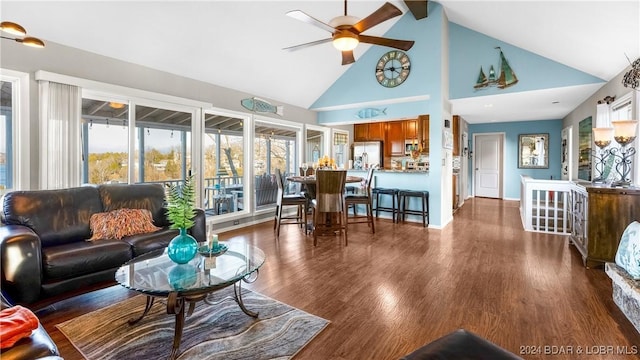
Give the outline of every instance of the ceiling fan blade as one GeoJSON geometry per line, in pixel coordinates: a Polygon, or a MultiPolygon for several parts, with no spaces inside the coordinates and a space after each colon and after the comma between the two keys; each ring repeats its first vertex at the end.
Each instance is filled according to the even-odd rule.
{"type": "Polygon", "coordinates": [[[317,19],[307,14],[300,10],[294,10],[286,13],[286,15],[293,18],[312,25],[332,33],[336,30],[329,25],[324,23],[317,19]]]}
{"type": "Polygon", "coordinates": [[[359,35],[359,41],[363,43],[385,46],[399,49],[407,51],[414,45],[414,41],[401,40],[370,36],[363,35],[359,35]]]}
{"type": "Polygon", "coordinates": [[[348,51],[342,51],[342,65],[345,65],[350,64],[355,62],[355,60],[352,49],[348,51]]]}
{"type": "Polygon", "coordinates": [[[330,38],[326,38],[328,39],[324,39],[311,42],[283,48],[283,50],[292,51],[293,51],[305,48],[312,46],[330,42],[333,40],[330,38]]]}
{"type": "Polygon", "coordinates": [[[398,9],[399,8],[388,2],[371,14],[354,25],[353,28],[360,33],[361,33],[374,26],[394,17],[401,15],[403,13],[398,9]]]}

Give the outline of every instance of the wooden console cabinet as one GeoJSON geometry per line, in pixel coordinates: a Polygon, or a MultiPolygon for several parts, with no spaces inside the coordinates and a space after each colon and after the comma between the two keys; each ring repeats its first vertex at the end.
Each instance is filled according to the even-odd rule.
{"type": "Polygon", "coordinates": [[[592,186],[586,186],[586,196],[579,192],[572,196],[572,224],[573,222],[571,241],[581,253],[585,267],[601,266],[606,262],[615,262],[615,256],[622,234],[628,225],[635,220],[640,220],[640,188],[615,188],[592,186]]]}

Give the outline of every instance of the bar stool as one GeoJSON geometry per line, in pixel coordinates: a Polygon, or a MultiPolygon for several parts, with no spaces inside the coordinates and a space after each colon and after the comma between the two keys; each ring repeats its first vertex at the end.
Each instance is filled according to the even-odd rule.
{"type": "Polygon", "coordinates": [[[379,216],[379,211],[384,211],[392,213],[392,221],[396,223],[396,213],[399,219],[399,208],[395,205],[400,203],[398,203],[398,194],[399,190],[395,188],[375,188],[371,190],[375,198],[375,205],[376,218],[380,217],[379,216]],[[391,195],[391,207],[384,207],[379,205],[380,195],[391,195]]]}
{"type": "MultiPolygon", "coordinates": [[[[398,217],[402,216],[402,220],[404,223],[406,214],[417,215],[422,216],[423,227],[427,227],[429,223],[429,191],[404,190],[400,190],[398,194],[399,200],[399,215],[398,217]],[[420,198],[422,203],[422,210],[407,209],[407,201],[412,197],[420,198]]],[[[398,218],[398,222],[400,221],[398,218]]]]}

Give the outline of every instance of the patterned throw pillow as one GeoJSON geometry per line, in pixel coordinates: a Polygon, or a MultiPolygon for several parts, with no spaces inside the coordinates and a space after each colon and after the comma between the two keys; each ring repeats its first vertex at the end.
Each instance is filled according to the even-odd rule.
{"type": "Polygon", "coordinates": [[[152,232],[162,229],[153,225],[152,215],[149,210],[143,209],[119,209],[106,213],[97,213],[92,215],[90,219],[90,227],[93,235],[89,240],[91,241],[99,239],[121,239],[126,236],[152,232]]]}
{"type": "Polygon", "coordinates": [[[640,280],[640,223],[635,221],[628,225],[622,235],[615,258],[615,263],[622,268],[635,280],[640,280]]]}

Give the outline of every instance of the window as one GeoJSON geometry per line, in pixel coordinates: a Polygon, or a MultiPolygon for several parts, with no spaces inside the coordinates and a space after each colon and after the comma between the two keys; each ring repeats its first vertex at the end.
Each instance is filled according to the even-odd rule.
{"type": "Polygon", "coordinates": [[[82,100],[82,144],[83,172],[82,179],[83,183],[99,184],[110,183],[128,183],[128,120],[129,104],[119,101],[106,99],[90,98],[85,96],[82,100]]]}
{"type": "Polygon", "coordinates": [[[298,127],[260,120],[255,120],[254,157],[255,193],[255,205],[257,210],[265,207],[269,207],[275,204],[277,193],[277,184],[274,176],[276,167],[279,169],[284,177],[296,174],[298,166],[297,145],[300,132],[302,128],[298,127]]]}
{"type": "Polygon", "coordinates": [[[3,191],[13,188],[13,145],[14,139],[12,130],[12,126],[14,122],[13,117],[14,100],[13,100],[14,82],[2,80],[1,83],[1,96],[0,119],[0,190],[3,191]]]}
{"type": "Polygon", "coordinates": [[[317,163],[320,158],[328,153],[325,148],[325,140],[327,136],[327,129],[307,125],[306,130],[305,155],[305,161],[309,163],[317,163]]]}
{"type": "Polygon", "coordinates": [[[0,194],[10,190],[25,190],[31,188],[30,164],[29,106],[28,102],[29,96],[29,78],[28,74],[10,70],[0,69],[0,188],[0,194]]]}
{"type": "Polygon", "coordinates": [[[207,215],[220,215],[246,209],[243,182],[245,170],[244,158],[245,154],[244,147],[245,147],[243,130],[246,119],[233,115],[206,111],[204,117],[203,157],[204,161],[204,205],[207,215]]]}
{"type": "Polygon", "coordinates": [[[338,167],[344,168],[344,164],[348,162],[349,157],[348,150],[348,138],[349,134],[347,131],[333,130],[333,138],[332,142],[333,148],[333,155],[332,155],[335,160],[338,167]]]}
{"type": "Polygon", "coordinates": [[[107,183],[157,182],[161,183],[183,181],[191,167],[191,126],[194,113],[168,106],[164,107],[137,105],[127,100],[121,100],[106,96],[97,95],[89,91],[84,94],[82,101],[82,156],[83,162],[82,181],[86,183],[100,184],[107,183]],[[135,132],[133,156],[130,156],[130,109],[134,109],[135,132]]]}
{"type": "Polygon", "coordinates": [[[167,107],[163,108],[153,106],[135,105],[136,144],[134,158],[134,163],[137,167],[136,171],[135,182],[172,182],[184,180],[191,167],[191,128],[193,113],[178,110],[167,107]]]}

